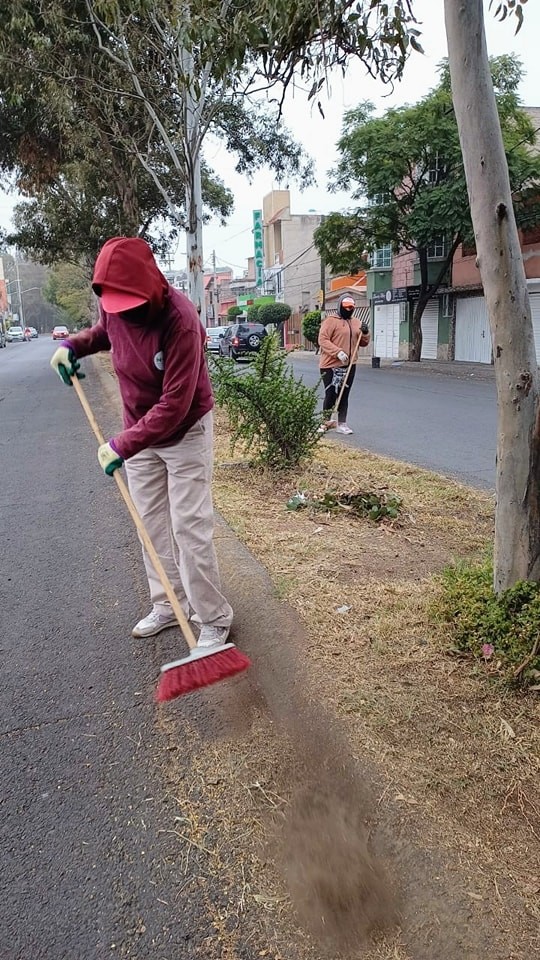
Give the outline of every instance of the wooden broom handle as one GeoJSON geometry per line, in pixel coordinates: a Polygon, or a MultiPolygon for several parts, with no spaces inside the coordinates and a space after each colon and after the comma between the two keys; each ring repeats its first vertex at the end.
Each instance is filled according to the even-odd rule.
{"type": "Polygon", "coordinates": [[[356,360],[360,346],[362,335],[361,328],[358,339],[358,340],[353,351],[352,357],[350,359],[348,367],[339,393],[337,399],[331,412],[337,411],[347,384],[350,372],[356,360]]]}
{"type": "MultiPolygon", "coordinates": [[[[163,587],[188,645],[192,650],[196,648],[197,643],[183,610],[176,596],[173,588],[130,494],[127,486],[118,468],[117,469],[112,473],[120,492],[163,587]]],[[[97,440],[100,445],[106,442],[94,415],[78,378],[74,377],[71,381],[77,395],[97,440]]]]}

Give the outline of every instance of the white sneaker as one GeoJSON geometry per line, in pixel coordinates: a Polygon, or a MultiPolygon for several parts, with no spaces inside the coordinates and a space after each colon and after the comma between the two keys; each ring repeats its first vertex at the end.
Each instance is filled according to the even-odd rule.
{"type": "Polygon", "coordinates": [[[353,434],[354,431],[345,423],[339,423],[336,429],[336,432],[348,435],[353,434]]]}
{"type": "Polygon", "coordinates": [[[158,612],[154,607],[150,613],[136,624],[132,631],[132,635],[138,638],[142,638],[156,635],[165,629],[177,625],[177,621],[174,614],[163,614],[158,612]]]}
{"type": "Polygon", "coordinates": [[[230,631],[230,627],[224,627],[209,625],[202,625],[197,644],[197,648],[210,648],[223,645],[227,640],[230,631]]]}

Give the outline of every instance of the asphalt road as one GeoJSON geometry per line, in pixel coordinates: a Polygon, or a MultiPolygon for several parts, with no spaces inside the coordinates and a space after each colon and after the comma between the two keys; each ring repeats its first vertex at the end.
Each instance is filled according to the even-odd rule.
{"type": "MultiPolygon", "coordinates": [[[[54,347],[49,337],[0,350],[0,599],[2,679],[0,690],[0,795],[1,801],[0,960],[99,960],[111,956],[158,960],[209,956],[204,942],[214,932],[201,896],[184,891],[186,880],[175,859],[172,834],[179,811],[167,790],[166,764],[172,748],[163,730],[171,717],[179,718],[179,737],[200,708],[197,694],[164,708],[155,705],[153,698],[160,663],[180,653],[179,637],[167,630],[157,641],[132,641],[129,628],[147,609],[146,587],[138,542],[113,482],[103,475],[96,461],[96,444],[73,391],[63,385],[47,364],[54,347]]],[[[102,422],[109,416],[95,376],[86,378],[88,396],[102,422]]],[[[183,757],[189,762],[189,742],[182,744],[183,757]]]]}
{"type": "MultiPolygon", "coordinates": [[[[433,373],[424,369],[417,374],[397,366],[374,369],[369,365],[359,365],[351,392],[348,422],[355,432],[350,438],[341,437],[332,431],[331,436],[345,443],[430,469],[475,487],[493,489],[495,484],[496,427],[496,395],[494,382],[433,373]]],[[[292,354],[290,359],[296,374],[307,384],[314,386],[319,377],[318,356],[292,354]]]]}

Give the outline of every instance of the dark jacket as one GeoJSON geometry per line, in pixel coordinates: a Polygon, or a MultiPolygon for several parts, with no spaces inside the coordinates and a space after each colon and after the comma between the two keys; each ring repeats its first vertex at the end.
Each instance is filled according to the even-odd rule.
{"type": "Polygon", "coordinates": [[[182,439],[189,429],[213,407],[213,398],[204,349],[206,335],[194,306],[182,293],[170,286],[158,267],[147,243],[137,238],[115,238],[104,245],[96,261],[93,284],[132,293],[147,299],[151,305],[148,317],[141,325],[124,320],[119,314],[106,313],[101,307],[98,324],[71,337],[64,342],[79,358],[104,350],[111,350],[113,366],[117,375],[123,404],[124,430],[112,439],[114,448],[126,460],[147,447],[171,445],[182,439]]]}

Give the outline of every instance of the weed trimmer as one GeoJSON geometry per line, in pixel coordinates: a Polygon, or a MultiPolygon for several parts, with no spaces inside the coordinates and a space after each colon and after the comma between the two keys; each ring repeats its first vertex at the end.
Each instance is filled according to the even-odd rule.
{"type": "Polygon", "coordinates": [[[356,361],[361,343],[362,335],[362,329],[359,336],[348,364],[340,389],[333,407],[330,413],[330,419],[322,424],[322,428],[326,431],[333,429],[338,425],[338,409],[349,379],[350,373],[356,361]]]}
{"type": "MultiPolygon", "coordinates": [[[[216,648],[198,648],[196,639],[141,518],[138,513],[125,482],[117,468],[113,474],[119,490],[168,598],[190,652],[189,656],[162,666],[156,695],[157,701],[169,701],[181,695],[209,685],[232,676],[248,668],[251,664],[249,658],[232,643],[228,642],[216,648]]],[[[104,438],[78,378],[74,377],[71,381],[92,429],[100,445],[105,442],[104,438]]]]}

